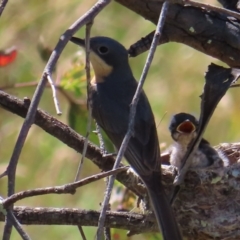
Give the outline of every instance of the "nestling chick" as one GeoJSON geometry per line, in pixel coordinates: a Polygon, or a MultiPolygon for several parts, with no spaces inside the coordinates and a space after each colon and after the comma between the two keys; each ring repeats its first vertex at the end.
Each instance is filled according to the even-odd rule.
{"type": "MultiPolygon", "coordinates": [[[[187,113],[180,113],[173,116],[170,123],[169,128],[172,137],[175,142],[174,143],[170,151],[171,151],[170,160],[170,164],[174,166],[179,170],[181,168],[182,160],[184,156],[188,149],[190,143],[196,136],[199,123],[195,117],[187,113]]],[[[215,149],[211,147],[208,141],[204,139],[202,139],[199,145],[199,147],[194,156],[191,163],[190,168],[203,168],[208,167],[214,165],[214,167],[219,167],[225,165],[226,160],[221,158],[224,155],[219,156],[219,153],[215,149]]]]}

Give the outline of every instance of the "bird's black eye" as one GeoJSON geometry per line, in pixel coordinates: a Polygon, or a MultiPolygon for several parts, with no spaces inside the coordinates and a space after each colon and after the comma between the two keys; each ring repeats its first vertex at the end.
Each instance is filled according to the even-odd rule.
{"type": "Polygon", "coordinates": [[[102,55],[107,54],[109,50],[106,46],[101,46],[98,48],[98,52],[102,55]]]}

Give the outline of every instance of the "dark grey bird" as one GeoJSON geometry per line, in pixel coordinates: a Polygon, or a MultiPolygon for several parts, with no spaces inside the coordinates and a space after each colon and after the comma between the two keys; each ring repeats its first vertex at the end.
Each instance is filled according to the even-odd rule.
{"type": "MultiPolygon", "coordinates": [[[[119,149],[128,128],[130,108],[132,100],[138,84],[133,75],[128,60],[128,52],[120,43],[110,38],[104,37],[94,37],[90,39],[90,59],[95,75],[91,83],[91,89],[89,99],[92,109],[92,114],[99,125],[106,133],[117,149],[119,149]]],[[[178,240],[182,239],[179,229],[168,199],[165,194],[164,187],[161,181],[161,171],[160,152],[158,138],[153,114],[149,102],[144,92],[142,90],[136,112],[134,127],[134,134],[131,138],[125,153],[125,157],[131,166],[140,177],[146,186],[148,191],[157,221],[165,240],[178,240]]],[[[84,47],[84,40],[72,36],[71,41],[79,46],[84,47]]]]}
{"type": "MultiPolygon", "coordinates": [[[[173,116],[170,123],[169,128],[172,137],[175,142],[171,147],[170,152],[170,164],[174,166],[179,170],[181,167],[183,158],[188,149],[189,145],[193,139],[197,136],[198,124],[199,126],[198,120],[193,116],[187,113],[180,113],[173,116]]],[[[212,166],[216,167],[225,166],[227,161],[224,157],[223,152],[222,154],[211,147],[209,142],[203,138],[200,143],[198,149],[194,155],[191,163],[190,168],[203,168],[207,167],[212,166]]]]}

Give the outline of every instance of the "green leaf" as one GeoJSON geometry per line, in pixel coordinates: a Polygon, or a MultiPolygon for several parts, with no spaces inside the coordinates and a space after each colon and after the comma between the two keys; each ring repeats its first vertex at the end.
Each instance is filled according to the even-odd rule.
{"type": "Polygon", "coordinates": [[[66,90],[70,91],[74,93],[75,97],[80,97],[84,95],[82,94],[86,94],[86,80],[84,64],[82,63],[78,64],[73,65],[73,68],[71,69],[63,75],[61,80],[60,85],[64,90],[66,90]]]}

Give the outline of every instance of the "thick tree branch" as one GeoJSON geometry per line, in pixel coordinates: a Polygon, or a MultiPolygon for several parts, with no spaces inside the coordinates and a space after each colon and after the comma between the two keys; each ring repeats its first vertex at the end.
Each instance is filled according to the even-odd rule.
{"type": "MultiPolygon", "coordinates": [[[[18,219],[21,224],[32,225],[70,225],[93,226],[97,226],[99,215],[100,214],[98,211],[90,210],[88,211],[74,208],[32,208],[28,207],[14,206],[14,214],[18,219]]],[[[157,225],[154,223],[153,218],[149,217],[149,218],[144,215],[140,214],[124,212],[119,212],[107,211],[106,220],[106,227],[124,229],[128,230],[130,229],[136,233],[151,232],[158,232],[157,225]]],[[[4,215],[0,213],[0,221],[4,221],[4,215]]]]}
{"type": "MultiPolygon", "coordinates": [[[[194,48],[199,51],[216,58],[226,63],[232,67],[240,67],[240,21],[236,19],[214,11],[209,11],[205,9],[191,6],[184,6],[177,4],[172,4],[169,10],[160,43],[175,42],[182,43],[194,48]]],[[[145,18],[156,24],[157,22],[159,13],[162,6],[162,1],[136,0],[115,0],[145,18]]],[[[130,48],[130,55],[135,56],[149,49],[153,34],[152,32],[151,34],[130,48]]]]}

